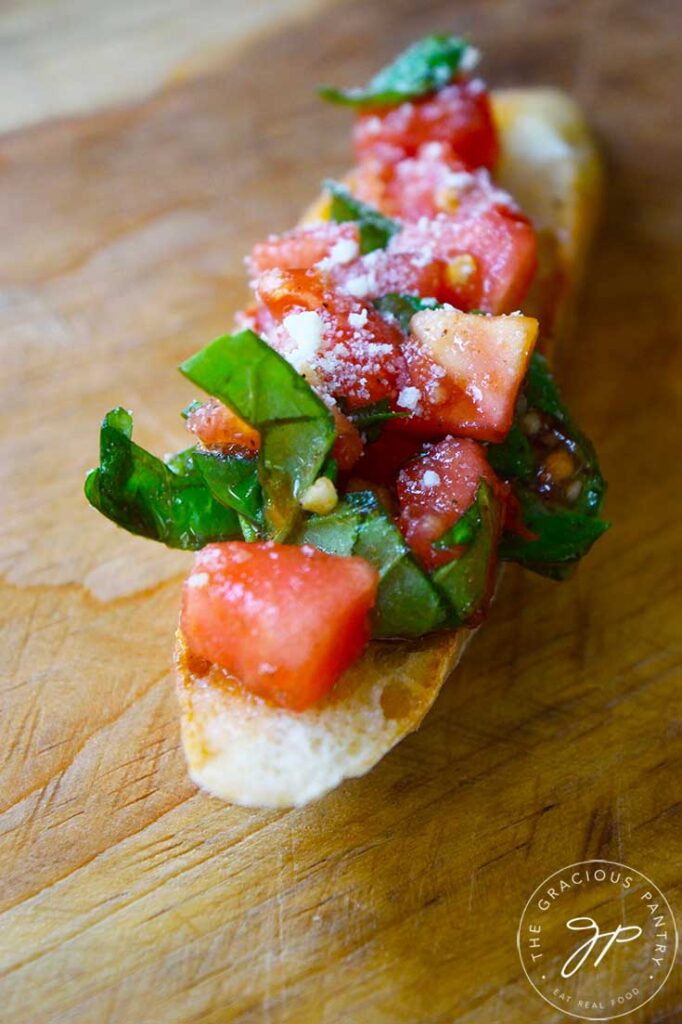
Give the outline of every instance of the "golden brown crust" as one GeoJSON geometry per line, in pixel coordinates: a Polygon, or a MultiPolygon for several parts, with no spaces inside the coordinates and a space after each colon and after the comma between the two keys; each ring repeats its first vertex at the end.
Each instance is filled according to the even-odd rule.
{"type": "Polygon", "coordinates": [[[226,671],[210,663],[196,664],[178,630],[175,652],[183,743],[192,779],[213,794],[238,805],[275,807],[299,805],[322,795],[345,778],[363,775],[406,735],[418,727],[437,695],[443,681],[453,669],[471,632],[466,629],[407,642],[372,642],[360,659],[344,674],[330,694],[305,712],[295,713],[271,706],[245,692],[226,671]]]}
{"type": "MultiPolygon", "coordinates": [[[[324,700],[301,715],[273,708],[247,695],[221,668],[193,663],[179,631],[176,640],[176,664],[184,746],[191,778],[208,791],[231,802],[254,806],[289,806],[302,804],[323,794],[345,778],[364,774],[403,737],[418,727],[459,658],[471,631],[460,630],[402,643],[373,642],[324,700]]],[[[535,222],[543,244],[541,268],[532,302],[545,321],[545,346],[566,328],[566,311],[576,286],[597,215],[601,180],[599,160],[582,115],[572,100],[557,91],[540,89],[504,91],[493,95],[494,110],[501,137],[500,181],[513,193],[535,222]]],[[[328,217],[328,200],[321,196],[302,217],[304,223],[328,217]]]]}

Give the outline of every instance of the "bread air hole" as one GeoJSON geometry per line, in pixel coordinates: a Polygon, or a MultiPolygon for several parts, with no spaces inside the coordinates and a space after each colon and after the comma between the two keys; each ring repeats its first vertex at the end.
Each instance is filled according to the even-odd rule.
{"type": "Polygon", "coordinates": [[[386,719],[391,720],[397,720],[408,717],[412,711],[413,699],[410,690],[404,685],[400,683],[390,683],[383,689],[380,700],[382,710],[386,719]]]}

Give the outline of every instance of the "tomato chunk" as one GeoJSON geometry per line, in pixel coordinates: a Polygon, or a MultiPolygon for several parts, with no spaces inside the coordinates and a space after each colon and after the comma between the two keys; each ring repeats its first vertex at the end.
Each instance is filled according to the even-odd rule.
{"type": "Polygon", "coordinates": [[[267,270],[278,269],[282,270],[309,269],[322,260],[328,258],[332,264],[348,262],[357,257],[359,250],[359,235],[357,225],[351,222],[341,223],[326,221],[307,226],[296,228],[281,235],[273,235],[255,246],[247,262],[252,275],[256,277],[267,270]]]}
{"type": "Polygon", "coordinates": [[[372,566],[361,558],[332,556],[308,546],[301,547],[264,543],[229,542],[207,546],[197,556],[192,573],[184,583],[181,626],[191,651],[225,668],[250,692],[289,710],[301,711],[311,706],[331,689],[343,671],[359,656],[371,635],[368,616],[377,596],[378,574],[372,566]]]}
{"type": "Polygon", "coordinates": [[[448,437],[437,444],[428,447],[424,453],[412,460],[400,471],[397,482],[397,494],[400,507],[399,522],[400,528],[418,559],[427,569],[431,570],[458,557],[459,549],[437,550],[433,545],[467,510],[473,502],[481,479],[487,480],[499,497],[505,496],[505,488],[495,475],[487,460],[484,448],[472,440],[448,437]]]}
{"type": "Polygon", "coordinates": [[[341,472],[349,471],[361,457],[363,452],[363,442],[360,434],[355,425],[334,406],[331,410],[334,416],[336,431],[336,440],[332,450],[332,454],[341,472]]]}
{"type": "Polygon", "coordinates": [[[446,280],[450,286],[452,303],[466,309],[479,308],[492,313],[511,312],[518,308],[529,288],[536,270],[537,256],[535,233],[528,219],[513,209],[486,201],[479,204],[463,201],[452,216],[441,212],[431,219],[424,218],[412,223],[406,223],[402,231],[392,241],[392,251],[426,252],[433,259],[440,259],[447,265],[446,280]]]}
{"type": "Polygon", "coordinates": [[[260,436],[258,432],[242,420],[231,410],[217,399],[211,398],[191,412],[187,421],[187,427],[206,447],[215,446],[226,448],[234,447],[256,452],[260,446],[260,436]]]}
{"type": "Polygon", "coordinates": [[[416,415],[407,420],[395,421],[395,426],[432,436],[450,432],[486,441],[501,442],[511,426],[516,399],[537,337],[538,324],[535,319],[518,315],[492,317],[465,313],[447,308],[419,312],[412,319],[410,336],[403,349],[412,381],[420,394],[416,415]]]}
{"type": "Polygon", "coordinates": [[[438,141],[449,143],[459,158],[471,167],[493,167],[498,157],[498,142],[488,95],[478,82],[465,81],[452,84],[423,99],[403,103],[390,109],[378,110],[360,115],[354,127],[353,138],[357,156],[360,161],[372,158],[384,163],[397,161],[414,154],[421,145],[427,142],[438,141]]]}

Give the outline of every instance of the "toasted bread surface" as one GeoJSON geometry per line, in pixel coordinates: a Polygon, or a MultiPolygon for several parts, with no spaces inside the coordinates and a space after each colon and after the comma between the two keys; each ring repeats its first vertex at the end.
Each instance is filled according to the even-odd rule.
{"type": "MultiPolygon", "coordinates": [[[[373,642],[324,700],[303,713],[287,712],[250,696],[223,670],[193,657],[178,631],[175,651],[183,743],[191,778],[210,793],[236,804],[263,807],[300,806],[324,794],[344,779],[364,774],[407,734],[417,728],[458,661],[472,631],[462,629],[407,642],[373,642]]],[[[572,299],[598,212],[601,179],[599,159],[581,112],[572,99],[550,88],[493,92],[494,111],[501,139],[499,179],[533,220],[541,239],[540,266],[533,292],[523,310],[540,318],[545,350],[565,331],[572,299]]],[[[323,196],[305,213],[304,222],[326,218],[329,204],[323,196]]]]}

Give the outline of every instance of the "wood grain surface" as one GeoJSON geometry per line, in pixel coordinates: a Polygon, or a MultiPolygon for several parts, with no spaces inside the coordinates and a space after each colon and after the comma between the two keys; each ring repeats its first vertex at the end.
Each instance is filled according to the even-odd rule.
{"type": "MultiPolygon", "coordinates": [[[[522,974],[514,939],[523,905],[540,880],[564,864],[594,856],[626,862],[655,879],[682,919],[680,816],[681,742],[679,565],[681,559],[679,426],[681,301],[679,179],[680,7],[671,1],[385,2],[325,7],[298,23],[283,23],[237,51],[227,44],[223,64],[130,106],[23,130],[0,138],[0,336],[2,347],[2,690],[0,818],[0,1019],[20,1023],[184,1022],[556,1024],[565,1018],[540,1001],[522,974]],[[325,175],[348,164],[347,115],[317,103],[311,87],[321,79],[353,83],[426,28],[445,26],[468,32],[487,54],[484,72],[493,84],[551,83],[568,89],[585,105],[603,144],[608,170],[607,204],[571,348],[560,354],[558,372],[572,406],[597,443],[610,484],[607,512],[615,526],[572,581],[561,586],[510,569],[490,617],[425,723],[366,778],[346,784],[320,804],[285,814],[234,809],[196,792],[185,776],[169,665],[180,578],[188,558],[125,535],[88,509],[81,492],[83,474],[96,459],[98,418],[117,402],[133,408],[140,442],[162,453],[184,442],[178,411],[194,394],[173,367],[226,327],[244,294],[243,254],[258,237],[291,224],[325,175]]],[[[650,1005],[626,1019],[634,1024],[682,1021],[679,971],[650,1005]]]]}

